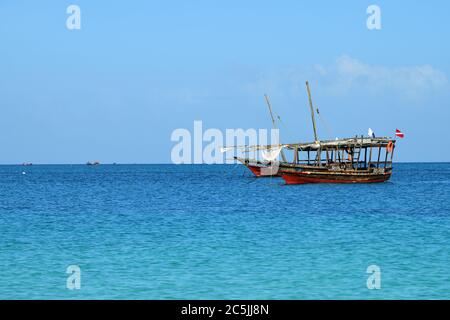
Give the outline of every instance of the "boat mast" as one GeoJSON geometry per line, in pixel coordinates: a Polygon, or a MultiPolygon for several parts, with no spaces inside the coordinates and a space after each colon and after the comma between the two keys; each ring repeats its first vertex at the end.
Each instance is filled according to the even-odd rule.
{"type": "MultiPolygon", "coordinates": [[[[276,123],[275,119],[273,115],[272,109],[268,96],[265,94],[264,96],[268,107],[272,122],[273,126],[274,129],[278,129],[276,123]]],[[[287,162],[285,155],[283,150],[281,150],[281,155],[283,162],[287,162]]],[[[280,143],[281,145],[281,142],[280,143]]]]}
{"type": "Polygon", "coordinates": [[[308,81],[306,81],[306,84],[309,101],[310,107],[311,115],[313,126],[315,142],[317,143],[319,141],[317,135],[315,118],[314,114],[314,110],[311,96],[310,89],[308,81]]]}

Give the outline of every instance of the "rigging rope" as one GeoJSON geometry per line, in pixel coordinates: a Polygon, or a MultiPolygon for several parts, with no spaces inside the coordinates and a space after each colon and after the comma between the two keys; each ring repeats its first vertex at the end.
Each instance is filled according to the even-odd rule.
{"type": "MultiPolygon", "coordinates": [[[[294,132],[292,132],[284,122],[285,121],[282,121],[280,116],[277,113],[276,116],[281,126],[283,126],[283,131],[287,132],[289,136],[296,136],[291,134],[294,132]]],[[[281,137],[281,134],[280,135],[281,137]]]]}
{"type": "Polygon", "coordinates": [[[321,122],[325,128],[329,137],[327,138],[332,139],[333,139],[332,129],[331,127],[325,119],[326,118],[322,117],[320,113],[318,108],[316,106],[316,112],[319,117],[319,118],[321,122]]]}

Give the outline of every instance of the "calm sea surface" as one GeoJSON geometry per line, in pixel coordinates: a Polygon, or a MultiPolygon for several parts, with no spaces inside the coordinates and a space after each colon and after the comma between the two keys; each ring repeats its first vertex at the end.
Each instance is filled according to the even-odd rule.
{"type": "Polygon", "coordinates": [[[255,179],[244,166],[222,165],[104,165],[93,167],[83,166],[0,166],[0,299],[44,298],[49,299],[173,299],[323,299],[450,298],[450,163],[437,164],[397,164],[390,182],[370,185],[334,185],[328,184],[287,186],[278,178],[255,179]],[[81,269],[81,290],[67,290],[66,267],[77,264],[81,269]],[[381,290],[367,289],[367,267],[374,264],[381,268],[381,290]]]}

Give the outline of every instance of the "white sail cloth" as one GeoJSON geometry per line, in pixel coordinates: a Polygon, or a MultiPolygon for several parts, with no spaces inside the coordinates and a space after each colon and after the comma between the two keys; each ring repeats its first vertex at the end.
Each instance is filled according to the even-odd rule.
{"type": "Polygon", "coordinates": [[[274,161],[279,155],[282,149],[282,147],[277,147],[266,150],[262,150],[261,155],[263,158],[264,159],[268,161],[274,161]]]}

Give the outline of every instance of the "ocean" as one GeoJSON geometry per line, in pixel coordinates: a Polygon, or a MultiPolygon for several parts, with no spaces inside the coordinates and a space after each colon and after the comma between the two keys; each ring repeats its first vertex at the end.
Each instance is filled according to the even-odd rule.
{"type": "Polygon", "coordinates": [[[286,186],[281,178],[255,178],[243,165],[62,165],[0,166],[0,299],[450,299],[450,163],[397,163],[390,182],[378,184],[339,185],[321,184],[286,186]],[[374,265],[379,268],[379,288],[369,289],[367,268],[374,265]],[[66,271],[71,265],[79,268],[77,289],[69,286],[67,281],[74,274],[66,271]]]}

